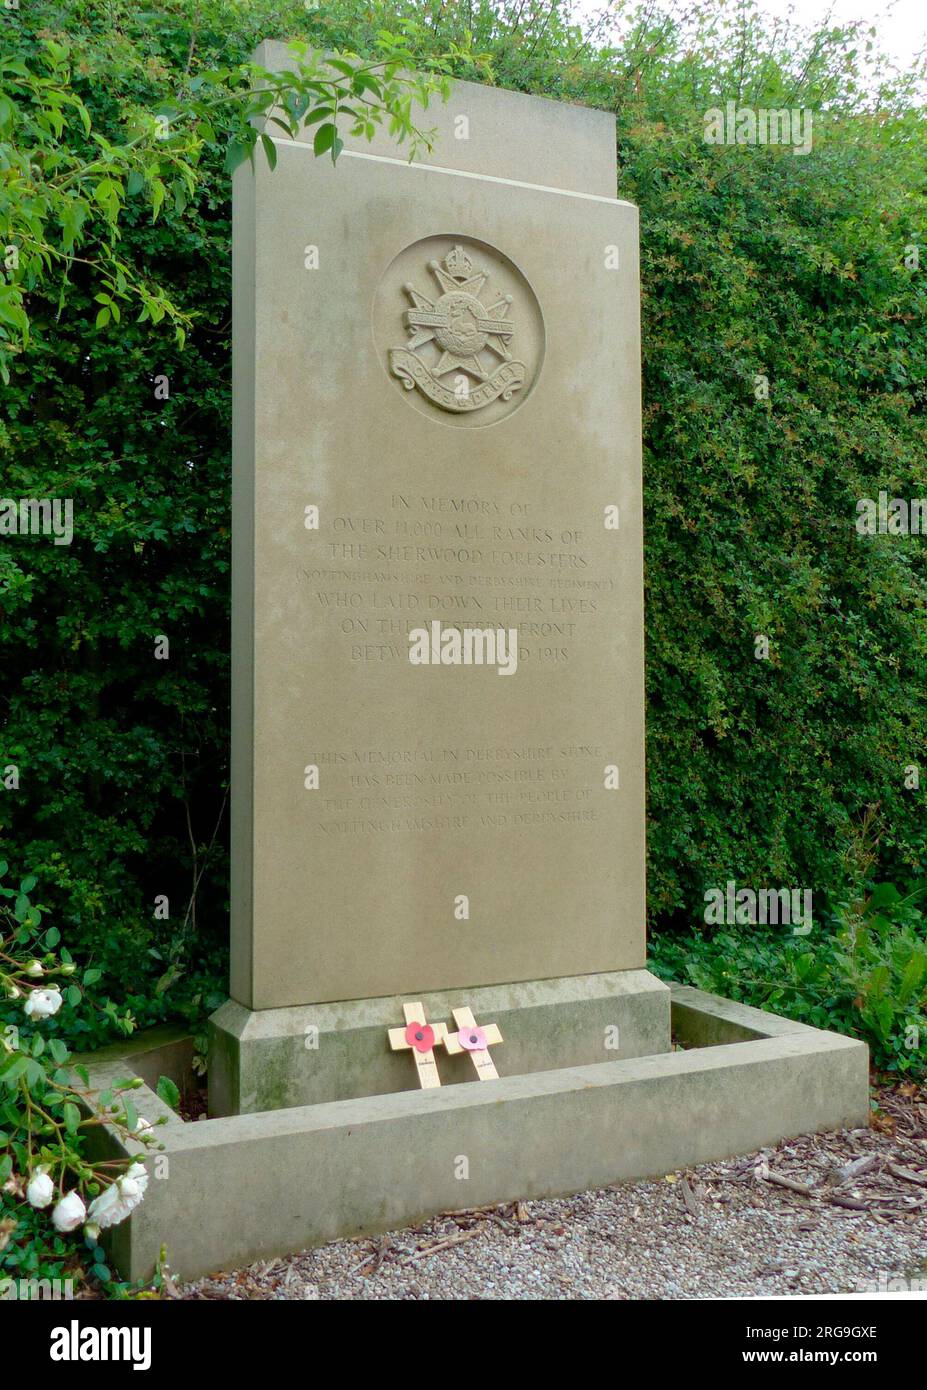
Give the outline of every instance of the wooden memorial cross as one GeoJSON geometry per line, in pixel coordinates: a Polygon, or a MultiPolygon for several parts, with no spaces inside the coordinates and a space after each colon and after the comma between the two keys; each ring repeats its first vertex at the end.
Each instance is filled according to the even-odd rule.
{"type": "Polygon", "coordinates": [[[442,1023],[427,1024],[425,1010],[420,1002],[403,1003],[403,1011],[406,1022],[406,1027],[388,1029],[389,1045],[394,1051],[411,1049],[416,1065],[419,1084],[423,1089],[440,1087],[441,1083],[436,1064],[433,1047],[446,1039],[446,1025],[442,1023]]]}
{"type": "Polygon", "coordinates": [[[498,1079],[498,1073],[489,1052],[490,1047],[503,1042],[499,1028],[494,1024],[487,1024],[481,1027],[476,1024],[472,1011],[467,1007],[452,1010],[457,1032],[451,1032],[445,1029],[443,1042],[449,1055],[456,1055],[463,1051],[469,1052],[479,1080],[498,1079]]]}

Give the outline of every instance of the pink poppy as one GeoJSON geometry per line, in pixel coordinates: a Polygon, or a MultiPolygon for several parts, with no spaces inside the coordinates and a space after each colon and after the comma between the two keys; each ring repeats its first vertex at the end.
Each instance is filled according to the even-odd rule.
{"type": "Polygon", "coordinates": [[[460,1044],[467,1051],[485,1050],[487,1045],[484,1029],[474,1025],[459,1029],[457,1036],[460,1044]]]}
{"type": "Polygon", "coordinates": [[[406,1027],[405,1034],[405,1041],[416,1050],[423,1053],[430,1051],[434,1045],[435,1037],[433,1029],[429,1024],[413,1022],[406,1027]]]}

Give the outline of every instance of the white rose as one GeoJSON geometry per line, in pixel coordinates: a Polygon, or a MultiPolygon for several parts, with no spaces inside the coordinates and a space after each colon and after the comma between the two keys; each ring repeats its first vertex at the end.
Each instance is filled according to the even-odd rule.
{"type": "Polygon", "coordinates": [[[120,1201],[120,1195],[117,1183],[114,1182],[108,1186],[96,1197],[91,1202],[88,1213],[91,1223],[95,1225],[100,1229],[116,1224],[123,1219],[123,1215],[118,1213],[120,1201]]]}
{"type": "Polygon", "coordinates": [[[92,1202],[89,1211],[90,1219],[102,1228],[120,1224],[143,1199],[150,1178],[142,1163],[133,1163],[125,1174],[110,1185],[92,1202]]]}
{"type": "Polygon", "coordinates": [[[146,1190],[149,1180],[149,1176],[143,1163],[139,1162],[135,1162],[130,1166],[125,1175],[125,1179],[131,1180],[137,1183],[142,1193],[146,1190]]]}
{"type": "Polygon", "coordinates": [[[24,1005],[24,1011],[28,1017],[43,1018],[54,1016],[62,1006],[63,1000],[61,993],[55,986],[47,990],[37,990],[31,991],[24,1005]]]}
{"type": "Polygon", "coordinates": [[[25,968],[25,974],[32,978],[37,978],[44,975],[44,969],[41,962],[36,959],[32,959],[25,968]]]}
{"type": "Polygon", "coordinates": [[[84,1202],[76,1190],[72,1190],[58,1202],[52,1213],[52,1221],[55,1229],[62,1233],[67,1233],[74,1230],[83,1223],[87,1214],[84,1202]]]}
{"type": "Polygon", "coordinates": [[[136,1136],[142,1136],[148,1133],[153,1133],[153,1125],[144,1116],[139,1116],[137,1121],[132,1131],[136,1136]]]}
{"type": "Polygon", "coordinates": [[[54,1183],[45,1170],[39,1169],[29,1182],[26,1191],[26,1196],[29,1203],[35,1208],[41,1209],[47,1207],[53,1201],[55,1190],[54,1183]]]}

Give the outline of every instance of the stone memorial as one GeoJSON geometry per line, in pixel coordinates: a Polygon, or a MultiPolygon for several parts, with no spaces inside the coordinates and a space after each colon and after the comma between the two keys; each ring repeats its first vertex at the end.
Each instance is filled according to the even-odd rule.
{"type": "MultiPolygon", "coordinates": [[[[232,911],[231,997],[210,1020],[209,1119],[188,1124],[155,1093],[161,1074],[183,1086],[194,1056],[191,1038],[154,1036],[94,1059],[95,1086],[135,1073],[137,1105],[163,1141],[145,1202],[112,1236],[112,1261],[129,1279],[148,1278],[166,1245],[172,1267],[189,1277],[343,1236],[387,1230],[439,1211],[591,1188],[754,1150],[785,1136],[867,1122],[866,1045],[655,978],[646,970],[640,354],[637,210],[616,197],[615,123],[608,114],[458,82],[447,104],[425,114],[437,130],[428,156],[410,164],[386,137],[346,146],[335,167],[302,140],[275,140],[276,167],[241,165],[234,180],[232,911]]],[[[263,44],[257,60],[271,70],[293,62],[283,44],[263,44]]]]}
{"type": "MultiPolygon", "coordinates": [[[[400,1084],[395,1059],[366,1056],[377,999],[384,1027],[396,1012],[394,998],[496,989],[489,1009],[525,1012],[524,1028],[503,1025],[520,1070],[553,1064],[552,1038],[573,1035],[568,1061],[591,1061],[655,1050],[668,1036],[668,990],[645,971],[643,633],[638,211],[616,197],[615,128],[608,114],[464,83],[422,118],[438,128],[431,153],[412,164],[389,141],[349,144],[336,164],[314,157],[310,144],[279,139],[273,172],[260,160],[236,174],[234,223],[235,401],[233,508],[233,867],[231,1000],[214,1021],[213,1104],[226,1113],[369,1092],[400,1084]]],[[[258,61],[280,69],[288,60],[283,45],[265,45],[258,61]]]]}

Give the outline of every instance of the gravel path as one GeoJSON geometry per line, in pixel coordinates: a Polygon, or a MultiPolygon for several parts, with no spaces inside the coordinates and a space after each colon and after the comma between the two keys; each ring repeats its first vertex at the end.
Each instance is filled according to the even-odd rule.
{"type": "Polygon", "coordinates": [[[621,1185],[555,1200],[533,1200],[440,1216],[424,1224],[373,1239],[339,1242],[229,1274],[218,1274],[175,1291],[185,1299],[689,1299],[780,1294],[814,1294],[885,1289],[887,1281],[902,1279],[927,1292],[927,1094],[911,1085],[883,1093],[873,1128],[787,1141],[773,1149],[649,1181],[621,1185]]]}

